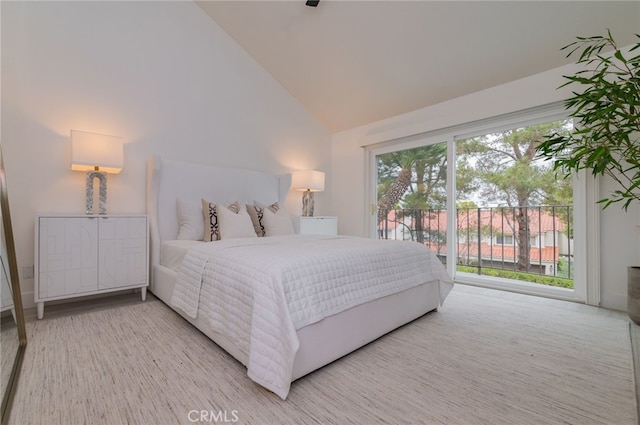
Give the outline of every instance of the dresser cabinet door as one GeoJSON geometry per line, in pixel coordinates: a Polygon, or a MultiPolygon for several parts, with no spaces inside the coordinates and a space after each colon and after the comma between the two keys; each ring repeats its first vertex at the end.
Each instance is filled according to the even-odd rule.
{"type": "Polygon", "coordinates": [[[142,285],[147,284],[147,217],[108,217],[99,219],[99,263],[98,267],[99,273],[98,286],[100,290],[127,286],[142,285]]]}
{"type": "Polygon", "coordinates": [[[97,272],[98,268],[98,220],[94,218],[41,217],[39,225],[39,279],[38,294],[39,298],[49,298],[66,295],[77,294],[94,291],[98,288],[97,272]]]}

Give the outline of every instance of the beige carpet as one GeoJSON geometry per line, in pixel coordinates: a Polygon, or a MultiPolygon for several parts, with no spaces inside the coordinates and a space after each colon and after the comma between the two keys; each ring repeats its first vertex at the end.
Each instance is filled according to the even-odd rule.
{"type": "Polygon", "coordinates": [[[440,312],[429,314],[344,358],[294,383],[286,402],[248,380],[243,367],[157,300],[63,317],[54,316],[26,324],[29,340],[22,372],[9,423],[18,425],[39,424],[190,424],[204,410],[203,423],[274,424],[592,424],[633,425],[637,423],[629,324],[622,318],[586,308],[571,308],[567,303],[539,302],[529,297],[485,295],[493,293],[456,287],[440,312]]]}

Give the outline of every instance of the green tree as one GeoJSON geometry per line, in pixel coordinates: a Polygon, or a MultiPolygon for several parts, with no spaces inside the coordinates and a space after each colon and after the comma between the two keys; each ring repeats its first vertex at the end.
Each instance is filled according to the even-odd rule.
{"type": "Polygon", "coordinates": [[[530,267],[530,233],[528,211],[529,206],[542,205],[546,200],[567,199],[566,184],[559,184],[550,163],[536,159],[538,145],[549,135],[568,131],[567,121],[555,121],[458,141],[458,168],[467,167],[467,177],[473,181],[471,185],[478,189],[477,196],[486,203],[511,208],[505,216],[514,233],[518,247],[517,268],[525,272],[530,267]]]}
{"type": "Polygon", "coordinates": [[[438,208],[444,208],[446,204],[446,163],[447,159],[446,150],[446,143],[431,145],[384,154],[377,157],[378,184],[378,222],[384,221],[389,211],[397,206],[410,210],[414,224],[416,239],[420,243],[424,242],[424,231],[423,226],[424,210],[438,208]]]}
{"type": "Polygon", "coordinates": [[[397,206],[411,185],[412,176],[413,159],[403,151],[381,155],[377,157],[378,185],[378,221],[384,220],[388,212],[397,206]]]}

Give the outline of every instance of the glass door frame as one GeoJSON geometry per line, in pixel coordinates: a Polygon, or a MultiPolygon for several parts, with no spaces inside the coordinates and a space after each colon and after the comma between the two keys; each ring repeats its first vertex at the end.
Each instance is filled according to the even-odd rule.
{"type": "MultiPolygon", "coordinates": [[[[573,184],[574,214],[574,289],[558,288],[508,279],[475,275],[456,271],[456,261],[447,261],[447,270],[455,282],[578,302],[594,305],[600,305],[599,258],[598,230],[600,209],[592,202],[597,196],[598,181],[585,172],[575,175],[573,184]]],[[[447,258],[455,260],[457,235],[455,216],[456,206],[456,190],[455,186],[456,166],[456,140],[565,118],[569,115],[559,103],[495,118],[437,131],[412,135],[365,147],[366,192],[370,213],[366,220],[369,237],[377,238],[377,155],[429,145],[447,142],[447,258]]]]}

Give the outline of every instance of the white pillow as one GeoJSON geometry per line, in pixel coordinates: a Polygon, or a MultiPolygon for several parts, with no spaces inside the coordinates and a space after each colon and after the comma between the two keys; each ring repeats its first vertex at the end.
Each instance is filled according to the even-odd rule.
{"type": "Polygon", "coordinates": [[[221,207],[223,208],[218,208],[218,214],[220,238],[221,239],[242,238],[257,237],[253,224],[249,215],[245,209],[240,209],[237,213],[227,208],[221,207]]]}
{"type": "Polygon", "coordinates": [[[265,236],[278,236],[291,235],[295,234],[291,217],[287,212],[281,209],[274,213],[269,208],[264,208],[263,217],[262,221],[265,229],[265,236]]]}
{"type": "Polygon", "coordinates": [[[195,203],[189,203],[181,199],[177,199],[177,210],[179,229],[176,239],[181,240],[203,240],[204,235],[203,231],[204,227],[204,219],[201,207],[195,203]]]}

